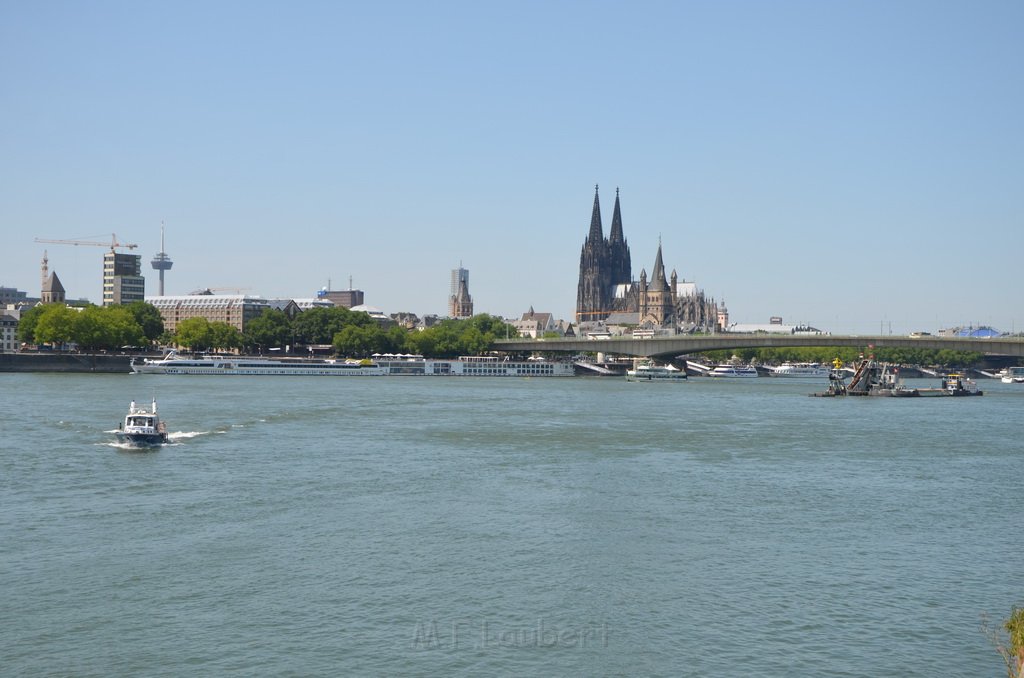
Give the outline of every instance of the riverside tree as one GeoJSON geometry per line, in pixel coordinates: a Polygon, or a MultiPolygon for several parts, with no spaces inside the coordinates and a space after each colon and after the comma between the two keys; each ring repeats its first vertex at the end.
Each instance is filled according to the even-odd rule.
{"type": "Polygon", "coordinates": [[[63,304],[56,303],[37,306],[23,314],[19,323],[19,339],[26,343],[61,345],[74,344],[85,350],[112,350],[124,346],[135,346],[147,343],[143,329],[130,309],[123,306],[110,306],[104,307],[89,305],[81,309],[71,308],[63,304]]]}
{"type": "Polygon", "coordinates": [[[156,342],[164,333],[164,325],[162,316],[159,310],[153,305],[143,301],[135,301],[124,306],[133,316],[141,328],[146,339],[150,343],[156,342]]]}
{"type": "Polygon", "coordinates": [[[276,309],[268,309],[247,323],[243,336],[244,347],[248,350],[257,350],[261,352],[273,348],[283,348],[291,342],[293,333],[290,320],[283,311],[276,309]]]}
{"type": "Polygon", "coordinates": [[[233,326],[221,321],[215,321],[211,322],[202,317],[194,317],[179,322],[174,337],[175,343],[194,351],[240,348],[243,344],[241,333],[233,326]]]}
{"type": "Polygon", "coordinates": [[[296,342],[303,344],[331,344],[338,333],[348,326],[366,327],[377,323],[365,312],[354,312],[344,307],[315,307],[299,313],[292,322],[296,342]]]}

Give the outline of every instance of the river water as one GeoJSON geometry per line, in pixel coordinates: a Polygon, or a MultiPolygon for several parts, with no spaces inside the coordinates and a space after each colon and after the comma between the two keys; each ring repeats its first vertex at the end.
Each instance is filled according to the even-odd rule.
{"type": "Polygon", "coordinates": [[[966,676],[1005,676],[1001,660],[981,627],[986,615],[994,625],[1024,601],[1021,512],[1023,388],[985,381],[983,398],[894,399],[805,397],[825,385],[773,379],[645,385],[610,379],[220,377],[0,374],[0,673],[9,676],[359,675],[966,676]],[[146,403],[155,394],[173,442],[149,453],[117,448],[112,434],[132,398],[146,403]]]}

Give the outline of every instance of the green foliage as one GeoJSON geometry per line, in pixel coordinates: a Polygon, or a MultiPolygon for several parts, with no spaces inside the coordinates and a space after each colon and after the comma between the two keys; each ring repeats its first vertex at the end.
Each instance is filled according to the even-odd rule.
{"type": "Polygon", "coordinates": [[[1013,607],[1010,618],[1004,624],[1004,628],[1008,635],[1009,642],[1007,649],[1011,657],[1010,667],[1010,674],[1012,678],[1024,678],[1024,608],[1013,607]]]}
{"type": "Polygon", "coordinates": [[[428,329],[409,334],[406,339],[406,351],[421,354],[427,357],[450,358],[462,355],[479,355],[491,350],[496,338],[517,337],[519,332],[499,318],[485,314],[481,314],[465,320],[447,319],[428,329]]]}
{"type": "Polygon", "coordinates": [[[17,329],[17,337],[19,341],[28,344],[42,343],[36,340],[35,332],[38,321],[41,316],[50,305],[37,305],[21,313],[17,329]]]}
{"type": "Polygon", "coordinates": [[[113,349],[123,346],[136,346],[146,344],[146,339],[143,330],[131,310],[123,306],[111,306],[105,307],[89,306],[77,313],[73,326],[74,341],[84,350],[113,349]]]}
{"type": "Polygon", "coordinates": [[[297,342],[305,344],[331,344],[335,335],[347,326],[353,326],[366,327],[376,323],[366,312],[355,312],[342,307],[314,307],[299,314],[292,323],[292,328],[297,342]]]}
{"type": "Polygon", "coordinates": [[[227,350],[239,348],[243,345],[243,339],[241,333],[233,326],[225,322],[219,321],[211,322],[202,317],[194,317],[182,321],[178,324],[174,340],[177,344],[196,351],[213,350],[227,350]]]}
{"type": "Polygon", "coordinates": [[[72,342],[74,338],[73,326],[79,312],[73,310],[62,304],[48,304],[43,307],[43,311],[38,317],[34,330],[35,342],[41,344],[52,344],[58,346],[72,342]]]}
{"type": "Polygon", "coordinates": [[[335,352],[341,355],[353,357],[368,357],[375,353],[388,353],[401,352],[405,346],[401,345],[395,346],[394,337],[376,324],[369,326],[348,325],[335,335],[333,345],[335,352]]]}
{"type": "Polygon", "coordinates": [[[1013,606],[1010,617],[998,627],[994,628],[989,624],[987,617],[983,618],[982,629],[1004,661],[1007,669],[1007,678],[1024,678],[1024,608],[1013,606]]]}
{"type": "Polygon", "coordinates": [[[291,343],[292,334],[291,323],[288,317],[283,311],[275,309],[269,309],[247,323],[243,338],[243,342],[246,349],[264,351],[270,348],[283,348],[291,343]]]}
{"type": "Polygon", "coordinates": [[[91,304],[78,309],[72,309],[63,304],[49,304],[38,306],[23,314],[19,327],[19,338],[28,343],[52,344],[58,346],[73,343],[83,350],[113,350],[125,345],[134,346],[145,344],[146,340],[142,328],[131,311],[123,306],[100,307],[91,304]]]}
{"type": "Polygon", "coordinates": [[[484,335],[490,335],[495,338],[518,338],[519,334],[515,327],[509,324],[505,323],[503,319],[487,314],[478,314],[467,320],[470,326],[474,327],[484,335]]]}
{"type": "Polygon", "coordinates": [[[229,350],[238,349],[243,346],[243,337],[240,331],[232,325],[222,321],[214,321],[210,323],[211,341],[211,348],[218,350],[229,350]]]}
{"type": "Polygon", "coordinates": [[[183,320],[178,323],[174,336],[174,343],[192,350],[206,350],[212,345],[212,334],[209,321],[202,317],[194,317],[183,320]]]}
{"type": "Polygon", "coordinates": [[[164,332],[164,325],[162,316],[157,308],[151,304],[143,301],[136,301],[124,306],[132,315],[141,328],[145,339],[149,342],[155,342],[164,332]]]}

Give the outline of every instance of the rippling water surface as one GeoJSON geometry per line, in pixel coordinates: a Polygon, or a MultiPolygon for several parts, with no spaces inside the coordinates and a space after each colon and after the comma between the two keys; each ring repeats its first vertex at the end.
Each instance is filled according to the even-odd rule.
{"type": "Polygon", "coordinates": [[[980,628],[984,614],[996,622],[1024,601],[1020,506],[1024,459],[1021,425],[1024,388],[985,381],[985,397],[960,399],[815,399],[805,394],[823,386],[779,380],[634,385],[615,379],[205,377],[0,374],[0,673],[7,675],[388,675],[999,676],[1003,664],[980,628]],[[173,441],[151,453],[116,448],[112,433],[131,399],[147,402],[155,394],[173,441]]]}

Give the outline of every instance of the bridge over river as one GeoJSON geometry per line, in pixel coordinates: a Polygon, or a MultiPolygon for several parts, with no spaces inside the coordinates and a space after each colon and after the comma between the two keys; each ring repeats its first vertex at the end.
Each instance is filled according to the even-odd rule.
{"type": "Polygon", "coordinates": [[[917,338],[880,335],[812,335],[732,334],[725,333],[706,335],[681,335],[638,339],[630,337],[618,337],[606,339],[514,339],[496,340],[494,350],[514,352],[552,351],[573,353],[596,352],[628,356],[665,358],[713,350],[773,347],[850,347],[864,350],[871,346],[878,348],[905,348],[966,351],[1005,356],[1024,357],[1024,338],[997,338],[991,339],[929,336],[917,338]]]}

